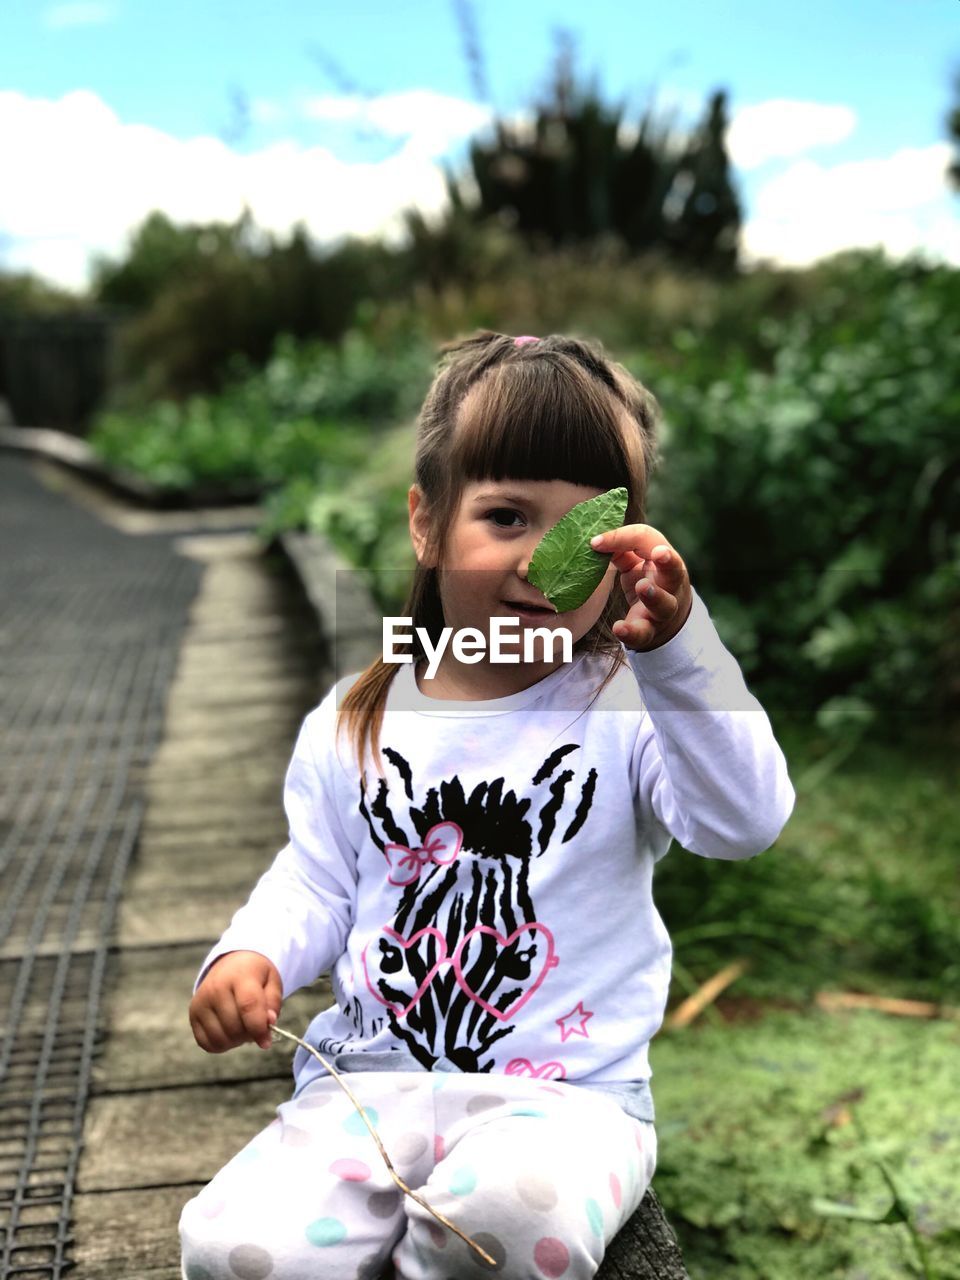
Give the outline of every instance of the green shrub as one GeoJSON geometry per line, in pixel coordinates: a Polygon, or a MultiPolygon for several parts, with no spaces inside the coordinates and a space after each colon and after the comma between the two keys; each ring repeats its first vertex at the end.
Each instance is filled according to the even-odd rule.
{"type": "Polygon", "coordinates": [[[734,352],[714,368],[687,330],[675,338],[690,360],[671,369],[648,358],[636,372],[653,387],[665,410],[664,465],[653,481],[648,519],[675,542],[737,657],[775,705],[799,719],[813,718],[824,733],[889,731],[916,718],[933,721],[956,710],[960,693],[954,672],[960,636],[960,344],[952,318],[960,308],[960,273],[948,267],[928,268],[911,261],[895,266],[876,253],[850,253],[820,266],[821,294],[790,318],[765,322],[774,353],[770,371],[753,369],[734,352]]]}
{"type": "MultiPolygon", "coordinates": [[[[195,484],[260,485],[269,490],[291,483],[300,495],[324,485],[339,489],[346,475],[355,475],[365,466],[380,433],[419,403],[429,382],[429,350],[417,334],[383,353],[362,332],[351,332],[337,347],[319,343],[298,344],[288,335],[279,336],[268,364],[258,372],[241,356],[231,360],[231,380],[219,396],[193,395],[181,403],[163,399],[140,408],[108,409],[96,419],[89,444],[107,462],[135,469],[161,489],[189,491],[195,484]]],[[[295,513],[301,511],[289,497],[274,506],[295,513]]]]}
{"type": "Polygon", "coordinates": [[[174,224],[160,211],[153,211],[134,232],[122,260],[97,259],[91,291],[98,301],[127,310],[113,353],[113,373],[124,401],[135,403],[149,398],[182,401],[191,394],[216,394],[223,388],[228,364],[238,352],[259,368],[269,359],[277,334],[288,333],[300,341],[337,342],[354,323],[359,307],[407,291],[407,265],[401,253],[381,242],[348,237],[336,245],[319,251],[300,222],[285,244],[256,226],[247,206],[234,223],[174,224]]]}
{"type": "Polygon", "coordinates": [[[266,497],[261,536],[271,536],[285,528],[302,528],[322,535],[339,551],[347,563],[366,573],[366,584],[382,614],[398,615],[406,598],[416,561],[408,531],[407,492],[412,481],[411,468],[415,439],[415,423],[408,422],[378,437],[376,450],[368,451],[361,468],[337,474],[325,471],[319,486],[295,480],[266,497]]]}

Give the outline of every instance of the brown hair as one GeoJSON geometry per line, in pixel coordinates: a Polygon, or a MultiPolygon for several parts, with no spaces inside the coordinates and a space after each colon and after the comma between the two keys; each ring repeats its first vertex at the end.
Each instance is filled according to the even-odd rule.
{"type": "MultiPolygon", "coordinates": [[[[418,418],[414,475],[430,515],[431,559],[441,565],[465,483],[472,479],[560,480],[606,489],[625,486],[629,492],[625,523],[643,522],[648,479],[657,462],[659,407],[653,395],[621,365],[608,359],[599,343],[556,334],[517,346],[510,336],[484,329],[472,336],[442,344],[438,368],[418,418]]],[[[390,683],[399,668],[380,656],[362,672],[344,696],[336,722],[335,737],[345,722],[361,765],[368,739],[382,772],[379,738],[390,683]]],[[[423,627],[436,645],[444,624],[436,569],[418,562],[401,616],[412,618],[412,661],[426,656],[415,629],[423,627]]],[[[612,661],[594,700],[624,662],[621,642],[610,628],[630,607],[617,578],[603,614],[572,650],[608,654],[612,661]]]]}

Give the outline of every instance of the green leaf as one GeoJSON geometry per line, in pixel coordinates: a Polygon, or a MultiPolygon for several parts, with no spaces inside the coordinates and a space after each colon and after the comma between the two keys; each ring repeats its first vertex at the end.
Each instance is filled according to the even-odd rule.
{"type": "Polygon", "coordinates": [[[628,490],[621,486],[577,504],[547,532],[536,547],[528,569],[528,581],[543,593],[561,613],[580,607],[591,595],[602,579],[610,562],[610,554],[595,552],[589,545],[592,536],[622,526],[628,503],[628,490]]]}

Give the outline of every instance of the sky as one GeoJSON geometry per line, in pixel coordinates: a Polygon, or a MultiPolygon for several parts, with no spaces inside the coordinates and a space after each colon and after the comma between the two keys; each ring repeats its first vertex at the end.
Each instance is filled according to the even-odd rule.
{"type": "Polygon", "coordinates": [[[913,252],[960,265],[960,195],[949,188],[944,172],[953,153],[944,119],[960,95],[960,0],[727,0],[589,0],[349,0],[62,0],[2,0],[0,7],[0,270],[31,271],[60,286],[81,291],[88,282],[92,254],[121,258],[135,228],[155,208],[179,223],[235,220],[247,203],[257,224],[284,242],[299,220],[319,247],[351,234],[399,239],[402,209],[417,205],[429,219],[441,213],[446,197],[440,160],[465,173],[467,140],[486,133],[496,115],[522,122],[545,90],[560,31],[568,33],[582,80],[594,79],[606,102],[623,102],[628,126],[650,105],[681,134],[700,121],[712,90],[726,90],[729,116],[727,144],[744,213],[742,260],[801,265],[848,246],[883,245],[893,257],[913,252]]]}

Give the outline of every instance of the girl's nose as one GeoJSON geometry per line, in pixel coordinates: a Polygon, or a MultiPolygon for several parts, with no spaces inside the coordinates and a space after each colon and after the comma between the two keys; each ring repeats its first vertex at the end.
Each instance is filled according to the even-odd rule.
{"type": "Polygon", "coordinates": [[[517,573],[523,579],[527,581],[529,565],[537,545],[539,544],[540,538],[536,537],[520,548],[517,569],[517,573]]]}

